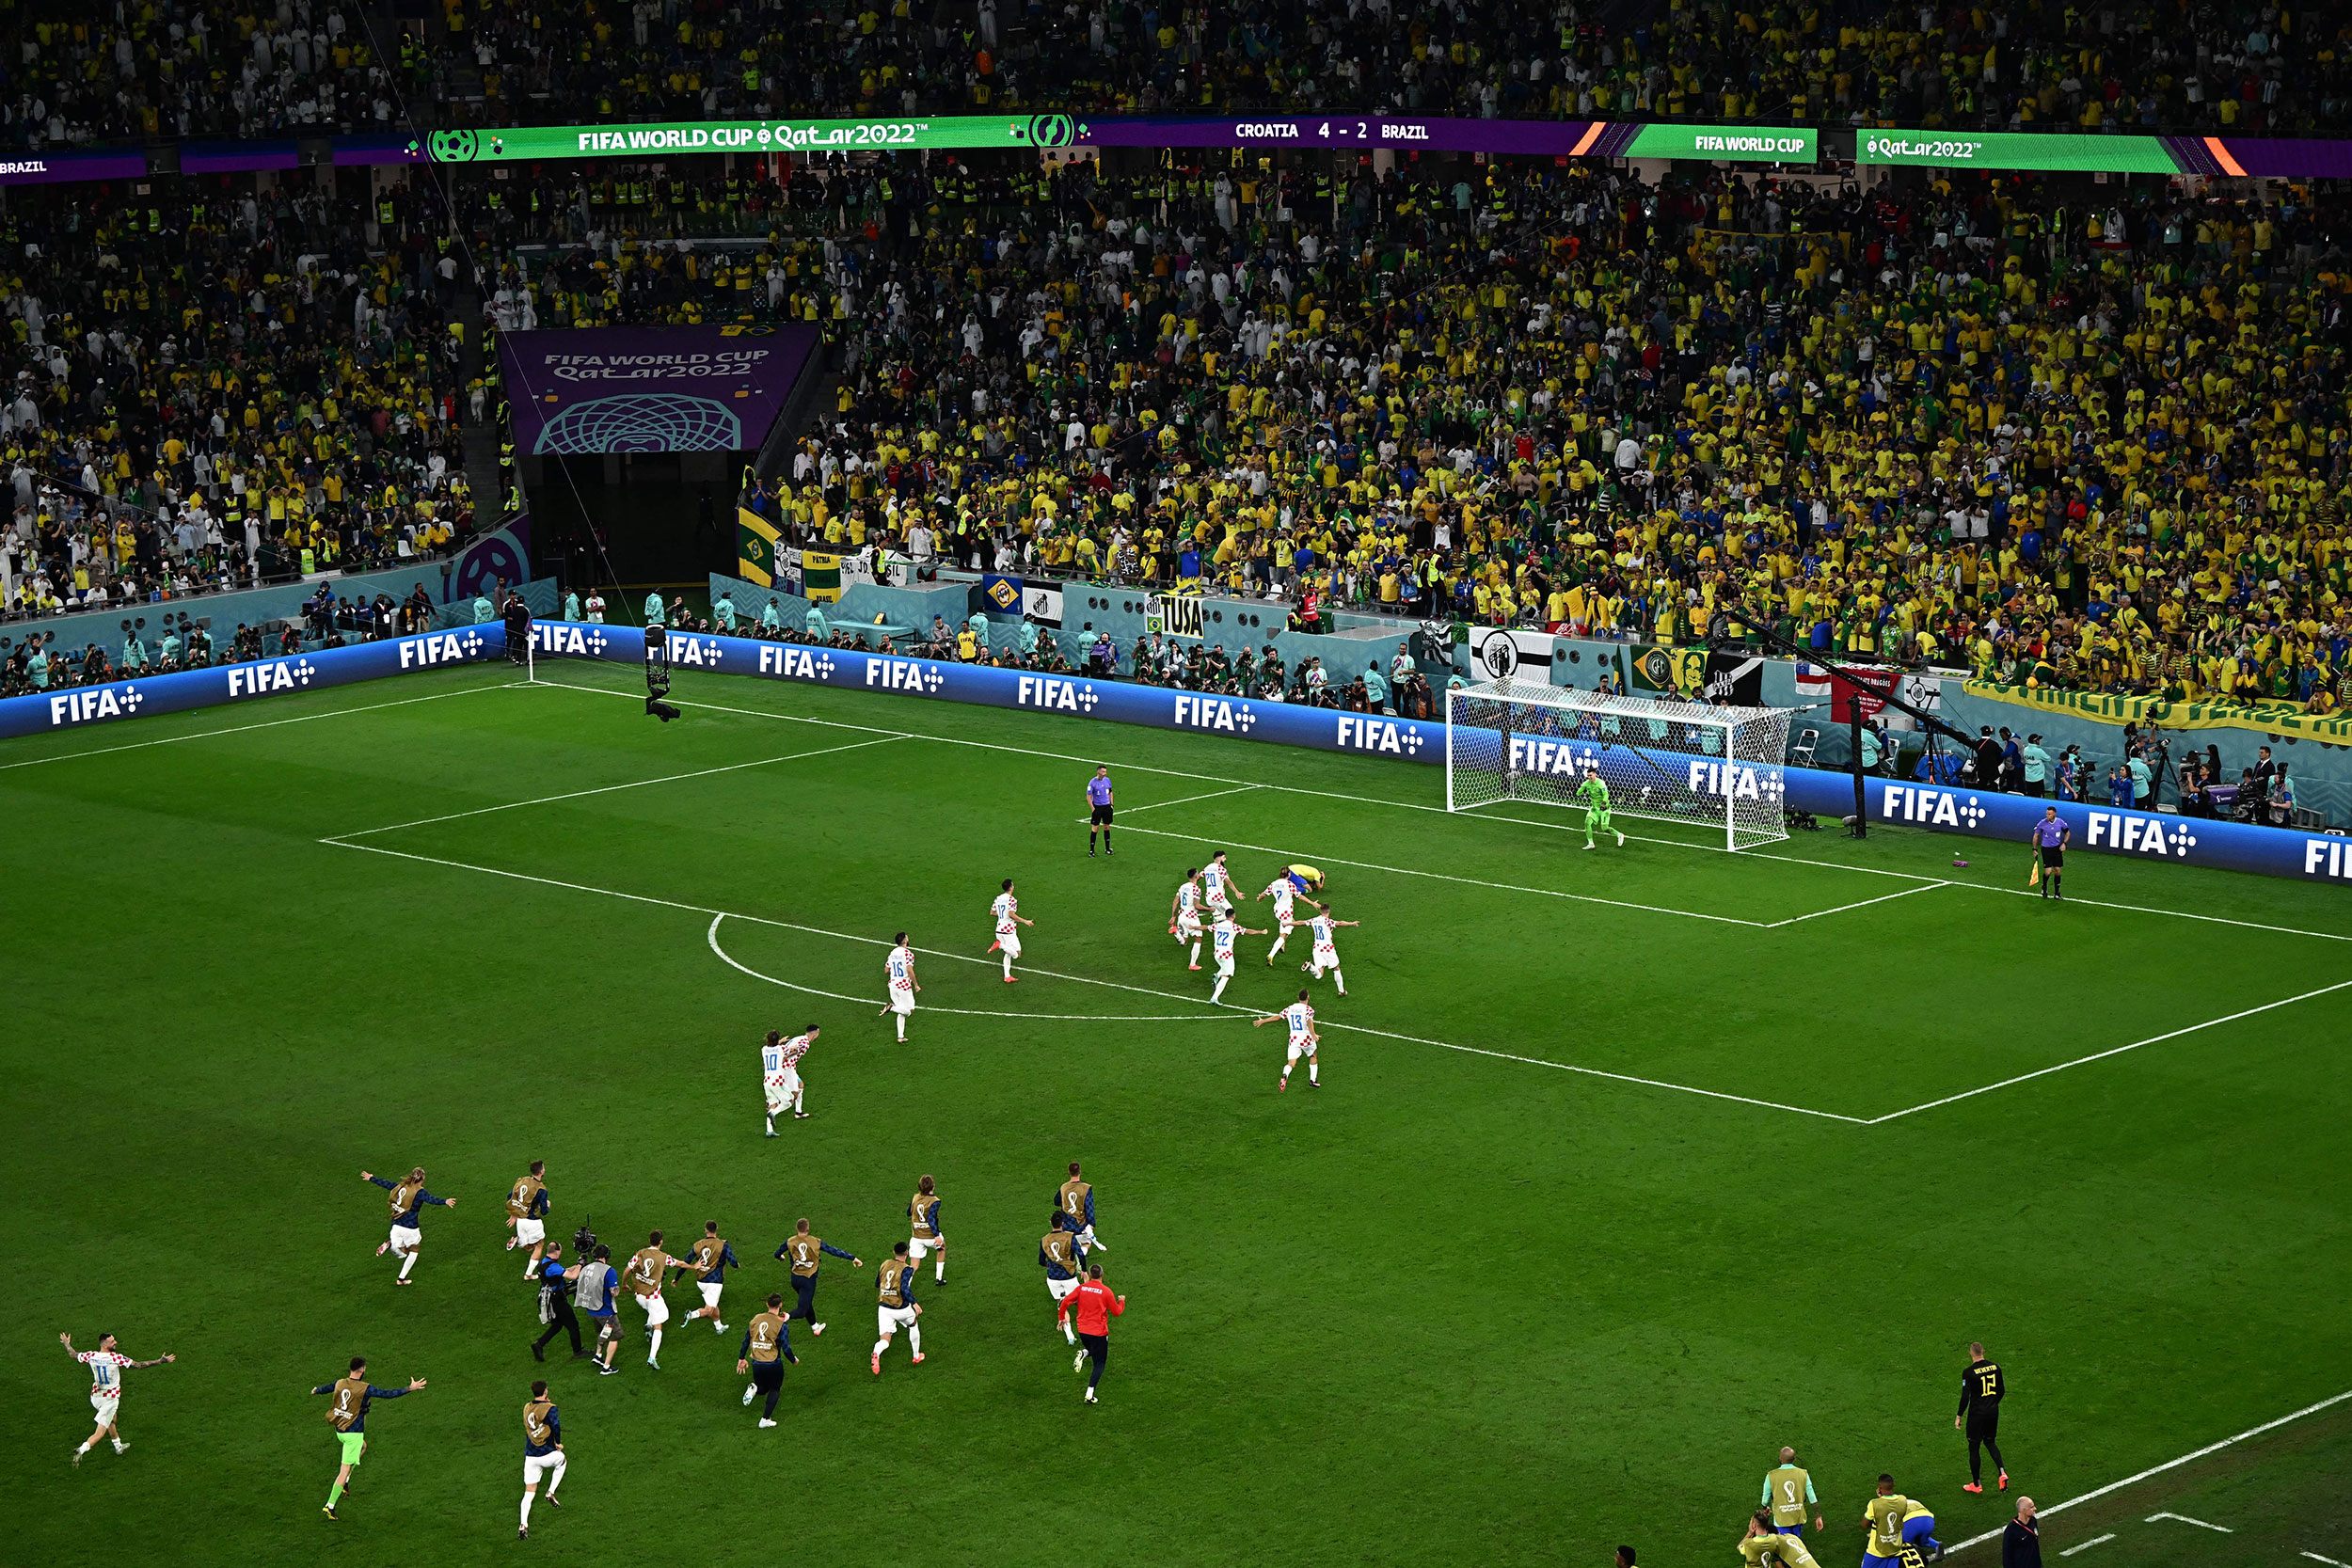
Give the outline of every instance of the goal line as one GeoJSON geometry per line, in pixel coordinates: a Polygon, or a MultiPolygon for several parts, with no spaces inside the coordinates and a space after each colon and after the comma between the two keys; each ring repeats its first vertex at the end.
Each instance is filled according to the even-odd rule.
{"type": "Polygon", "coordinates": [[[1721,833],[1724,847],[1734,851],[1787,839],[1784,762],[1789,711],[1687,702],[1661,702],[1505,680],[1452,689],[1447,692],[1446,809],[1454,813],[1511,800],[1702,826],[1721,833]]]}

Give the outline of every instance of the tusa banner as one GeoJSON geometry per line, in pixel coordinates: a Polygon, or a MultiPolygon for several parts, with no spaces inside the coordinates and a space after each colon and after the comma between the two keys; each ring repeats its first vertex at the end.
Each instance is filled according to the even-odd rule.
{"type": "Polygon", "coordinates": [[[0,737],[26,736],[115,721],[256,700],[503,656],[505,645],[504,626],[490,624],[262,660],[179,672],[0,700],[0,737]]]}

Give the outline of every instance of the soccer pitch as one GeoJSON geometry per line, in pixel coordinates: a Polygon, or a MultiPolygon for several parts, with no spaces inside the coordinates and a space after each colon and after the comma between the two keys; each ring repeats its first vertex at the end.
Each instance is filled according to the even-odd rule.
{"type": "MultiPolygon", "coordinates": [[[[1981,1338],[2011,1382],[2001,1442],[2016,1481],[2048,1509],[2352,1389],[2345,1162],[2352,942],[2341,891],[2078,854],[2062,906],[2024,894],[2026,850],[1885,830],[1858,844],[1827,832],[1735,857],[1677,828],[1619,817],[1633,842],[1587,853],[1566,813],[1445,815],[1438,769],[936,702],[722,678],[680,681],[683,721],[650,723],[629,669],[556,663],[536,686],[477,668],[9,745],[0,784],[17,851],[4,1244],[18,1265],[0,1418],[18,1562],[631,1562],[652,1550],[849,1562],[1449,1563],[1483,1554],[1598,1565],[1624,1541],[1648,1564],[1724,1561],[1779,1446],[1796,1444],[1824,1495],[1824,1564],[1858,1560],[1860,1510],[1880,1470],[1935,1509],[1947,1544],[1998,1528],[2011,1498],[1964,1496],[1965,1445],[1950,1424],[1966,1342],[1981,1338]],[[503,1244],[502,1196],[532,1158],[546,1160],[556,1239],[588,1219],[621,1259],[661,1227],[674,1252],[713,1218],[739,1252],[723,1341],[675,1307],[658,1372],[632,1307],[616,1378],[531,1358],[535,1300],[503,1244]],[[1350,994],[1318,984],[1323,1088],[1276,1094],[1283,1031],[1248,1024],[1296,995],[1303,930],[1271,970],[1252,936],[1221,1008],[1165,929],[1177,879],[1224,847],[1246,895],[1295,860],[1326,871],[1350,994]],[[1127,1295],[1098,1407],[1086,1407],[1035,1259],[1052,1194],[1073,1158],[1096,1185],[1107,1279],[1127,1295]],[[739,1329],[787,1271],[770,1256],[801,1215],[868,1265],[825,1262],[819,1339],[797,1325],[774,1432],[739,1405],[739,1329]],[[874,1276],[926,1172],[943,1194],[947,1280],[921,1276],[925,1364],[867,1370],[874,1276]],[[364,1352],[374,1382],[431,1386],[369,1415],[370,1449],[336,1524],[320,1515],[336,1457],[316,1386],[364,1352]],[[122,1453],[66,1463],[90,1421],[64,1331],[179,1364],[128,1374],[122,1453]],[[521,1404],[544,1374],[562,1411],[571,1473],[517,1544],[521,1404]],[[413,1289],[393,1289],[382,1193],[358,1177],[421,1164],[456,1210],[429,1210],[413,1289]],[[757,1038],[815,1022],[806,1119],[761,1137],[757,1038]],[[925,989],[904,1046],[879,1017],[882,952],[908,929],[925,989]],[[1017,987],[999,981],[987,905],[1007,876],[1032,920],[1017,987]],[[1115,857],[1086,857],[1083,783],[1100,761],[1119,786],[1115,857]]],[[[2110,1536],[2071,1563],[2348,1560],[2347,1401],[2050,1517],[2044,1553],[2110,1536]]]]}

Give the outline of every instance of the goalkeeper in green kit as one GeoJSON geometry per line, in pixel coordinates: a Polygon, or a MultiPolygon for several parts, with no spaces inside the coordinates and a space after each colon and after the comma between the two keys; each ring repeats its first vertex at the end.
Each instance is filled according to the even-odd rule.
{"type": "Polygon", "coordinates": [[[1587,773],[1577,788],[1575,799],[1584,806],[1586,841],[1583,847],[1587,851],[1595,848],[1595,832],[1613,833],[1617,847],[1624,847],[1625,835],[1613,829],[1609,787],[1597,771],[1587,773]]]}

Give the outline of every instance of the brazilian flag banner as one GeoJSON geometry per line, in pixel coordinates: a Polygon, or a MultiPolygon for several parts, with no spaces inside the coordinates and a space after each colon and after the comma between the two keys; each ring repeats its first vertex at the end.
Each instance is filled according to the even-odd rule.
{"type": "Polygon", "coordinates": [[[780,537],[779,531],[756,513],[739,507],[738,516],[739,558],[738,577],[762,587],[773,588],[777,574],[777,553],[780,537]]]}
{"type": "Polygon", "coordinates": [[[840,555],[803,551],[802,560],[803,595],[812,602],[839,602],[843,591],[840,555]]]}

